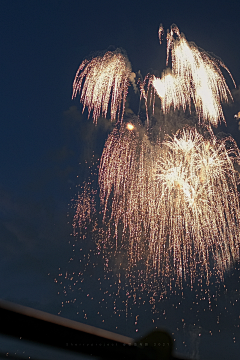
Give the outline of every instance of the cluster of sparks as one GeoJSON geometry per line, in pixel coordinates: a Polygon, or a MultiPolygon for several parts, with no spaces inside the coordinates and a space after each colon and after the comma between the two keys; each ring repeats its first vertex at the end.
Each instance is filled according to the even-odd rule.
{"type": "Polygon", "coordinates": [[[101,116],[106,117],[108,112],[109,103],[111,103],[111,118],[113,122],[117,117],[122,119],[124,113],[126,98],[128,92],[129,80],[131,77],[131,67],[129,62],[125,56],[117,50],[113,52],[109,51],[102,56],[98,56],[90,60],[84,60],[79,67],[74,80],[72,98],[76,97],[78,92],[81,93],[80,101],[83,103],[83,111],[87,106],[89,118],[92,112],[93,121],[97,124],[97,119],[101,116]]]}
{"type": "MultiPolygon", "coordinates": [[[[123,124],[124,109],[131,73],[131,65],[121,52],[115,51],[83,62],[78,69],[73,86],[73,98],[80,92],[84,110],[88,106],[88,112],[96,123],[99,116],[106,116],[110,105],[111,120],[118,120],[117,125],[107,140],[101,158],[98,177],[103,218],[103,225],[100,229],[102,246],[106,249],[109,244],[111,251],[123,248],[127,250],[129,269],[144,263],[146,278],[149,270],[154,269],[157,281],[170,283],[172,280],[180,285],[189,279],[193,285],[198,273],[205,277],[208,284],[212,275],[222,279],[225,271],[239,258],[239,230],[240,218],[239,197],[237,189],[237,173],[234,168],[234,162],[239,162],[239,151],[233,139],[217,140],[212,131],[206,136],[200,135],[195,128],[186,128],[161,142],[149,140],[148,131],[139,122],[123,124]]],[[[172,67],[164,72],[161,79],[151,75],[148,87],[152,86],[160,98],[163,113],[169,112],[170,108],[177,109],[181,107],[184,111],[194,105],[198,118],[211,129],[211,125],[217,126],[220,121],[225,121],[221,103],[232,97],[219,66],[223,67],[229,72],[225,65],[186,40],[174,24],[167,34],[167,64],[171,50],[172,67]]],[[[79,225],[86,220],[87,214],[94,212],[92,194],[88,199],[86,190],[79,199],[74,223],[79,225]]],[[[147,105],[147,96],[144,90],[145,80],[139,87],[147,105]]],[[[159,36],[160,42],[164,30],[160,25],[159,36]]]]}

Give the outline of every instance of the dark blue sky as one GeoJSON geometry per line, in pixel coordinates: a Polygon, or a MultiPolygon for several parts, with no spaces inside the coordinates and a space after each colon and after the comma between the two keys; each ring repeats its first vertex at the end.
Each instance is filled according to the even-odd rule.
{"type": "MultiPolygon", "coordinates": [[[[240,1],[223,2],[215,1],[164,1],[123,1],[119,2],[111,1],[48,0],[33,1],[2,0],[0,4],[0,102],[1,106],[0,161],[0,297],[48,311],[57,313],[62,304],[53,280],[58,272],[58,268],[64,269],[72,252],[69,242],[71,229],[71,219],[67,218],[69,204],[76,191],[74,187],[78,185],[77,174],[84,178],[79,163],[89,158],[93,148],[99,156],[106,137],[111,128],[110,124],[104,123],[97,128],[80,115],[81,107],[78,100],[71,101],[72,82],[77,69],[82,60],[92,52],[106,50],[109,46],[120,47],[126,50],[134,72],[140,70],[144,77],[150,69],[162,71],[165,63],[165,44],[160,47],[157,33],[160,22],[167,29],[172,23],[176,23],[189,41],[194,41],[198,46],[219,56],[229,68],[238,86],[240,85],[240,49],[239,45],[240,23],[240,1]],[[78,108],[69,110],[72,105],[78,108]]],[[[233,118],[233,114],[240,110],[240,97],[238,102],[226,110],[228,127],[226,131],[231,133],[238,140],[237,125],[233,118]]],[[[116,331],[112,321],[103,325],[100,321],[95,324],[116,331]]],[[[73,306],[65,315],[74,318],[75,310],[73,306]]],[[[232,328],[228,338],[229,346],[233,346],[232,328]]],[[[234,273],[233,277],[239,289],[238,276],[234,273]]],[[[126,335],[135,336],[134,327],[126,335]]],[[[128,325],[119,325],[123,333],[128,325]]],[[[144,322],[139,332],[144,332],[144,322]]],[[[221,339],[216,337],[216,342],[221,343],[221,339]]],[[[233,291],[235,285],[229,285],[233,291]]],[[[80,321],[86,320],[75,317],[80,321]]]]}

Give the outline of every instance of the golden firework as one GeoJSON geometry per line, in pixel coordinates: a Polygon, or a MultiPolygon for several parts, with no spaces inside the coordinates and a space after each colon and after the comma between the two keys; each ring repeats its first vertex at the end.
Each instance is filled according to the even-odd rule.
{"type": "Polygon", "coordinates": [[[81,94],[80,101],[83,105],[83,111],[87,108],[89,118],[92,112],[93,121],[97,124],[97,120],[100,116],[107,117],[108,109],[110,103],[111,120],[122,119],[124,113],[126,100],[131,72],[131,66],[127,58],[118,50],[113,52],[109,51],[102,56],[98,56],[90,60],[84,60],[81,64],[76,74],[73,84],[73,91],[72,98],[76,97],[78,92],[81,94]]]}
{"type": "MultiPolygon", "coordinates": [[[[186,278],[189,274],[192,282],[196,276],[197,270],[206,275],[207,281],[213,273],[223,279],[223,274],[239,256],[239,226],[240,222],[239,211],[239,198],[237,188],[237,177],[234,168],[233,161],[239,160],[239,151],[233,139],[229,138],[219,142],[214,136],[207,140],[194,129],[185,129],[175,135],[172,139],[163,142],[161,152],[159,157],[156,174],[158,193],[156,197],[156,208],[162,223],[167,224],[158,236],[164,243],[167,239],[169,253],[167,259],[171,258],[172,264],[178,276],[186,278]],[[230,149],[227,148],[226,144],[230,142],[230,149]]],[[[155,243],[152,250],[153,255],[155,251],[155,243]]]]}
{"type": "MultiPolygon", "coordinates": [[[[108,248],[109,256],[124,251],[127,256],[127,263],[123,266],[129,270],[128,274],[133,274],[132,269],[140,268],[146,279],[151,278],[150,283],[166,284],[171,287],[172,282],[182,285],[183,281],[190,280],[192,285],[199,276],[206,279],[208,285],[212,275],[223,280],[224,273],[239,257],[239,236],[240,214],[239,197],[237,189],[238,177],[233,165],[240,162],[239,150],[233,139],[229,137],[219,141],[208,126],[209,133],[202,135],[194,128],[185,128],[162,142],[150,141],[151,125],[148,118],[148,130],[139,122],[122,123],[129,81],[131,81],[131,68],[127,59],[118,50],[83,62],[78,69],[73,86],[73,98],[80,92],[84,110],[88,106],[88,115],[92,113],[95,124],[99,116],[106,116],[111,103],[111,120],[121,120],[107,139],[101,158],[98,177],[102,215],[102,226],[97,227],[94,222],[94,233],[98,232],[98,253],[102,250],[107,266],[109,265],[108,248]]],[[[164,71],[161,79],[148,75],[139,86],[147,108],[149,98],[154,100],[156,92],[160,98],[163,113],[169,112],[170,108],[186,110],[194,105],[201,124],[216,125],[221,121],[225,121],[221,103],[233,98],[220,69],[220,65],[230,73],[224,64],[186,40],[174,24],[167,34],[167,65],[171,51],[171,68],[164,71]],[[147,92],[144,88],[147,83],[147,92]]],[[[94,196],[97,192],[92,192],[89,186],[85,186],[77,202],[78,204],[74,220],[75,228],[88,226],[88,220],[92,215],[100,217],[95,208],[94,196]]],[[[160,41],[164,29],[160,25],[159,32],[160,41]]]]}
{"type": "Polygon", "coordinates": [[[181,34],[177,26],[173,25],[167,35],[167,64],[169,57],[170,50],[172,61],[171,68],[164,72],[161,79],[154,76],[152,78],[152,83],[155,90],[162,101],[162,109],[164,113],[168,112],[172,106],[174,109],[182,107],[185,112],[187,105],[191,109],[191,103],[193,103],[199,118],[205,123],[210,123],[215,126],[220,122],[225,120],[221,104],[223,101],[228,102],[232,97],[231,93],[227,85],[224,77],[220,69],[220,66],[224,67],[231,76],[230,72],[221,60],[215,59],[204,51],[200,51],[194,43],[188,43],[183,34],[181,34]]]}

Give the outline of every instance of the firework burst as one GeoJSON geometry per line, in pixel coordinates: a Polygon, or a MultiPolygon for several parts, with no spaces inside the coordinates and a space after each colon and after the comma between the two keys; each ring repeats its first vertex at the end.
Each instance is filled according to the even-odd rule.
{"type": "Polygon", "coordinates": [[[162,109],[164,113],[168,112],[172,106],[174,109],[182,107],[185,112],[187,105],[191,109],[191,103],[193,103],[199,118],[206,123],[210,123],[215,126],[220,122],[225,120],[221,104],[221,102],[228,102],[232,97],[231,93],[227,85],[224,77],[219,67],[221,66],[226,69],[234,82],[230,72],[221,60],[216,59],[212,56],[203,51],[200,51],[194,43],[188,43],[183,34],[181,34],[177,26],[173,25],[167,35],[167,63],[168,65],[170,51],[172,60],[171,68],[164,72],[162,78],[152,77],[151,82],[156,92],[162,101],[162,109]]]}
{"type": "Polygon", "coordinates": [[[98,56],[90,60],[84,60],[81,64],[76,74],[73,85],[73,91],[72,98],[76,97],[78,92],[81,94],[80,101],[83,105],[83,111],[87,108],[89,118],[92,112],[93,121],[97,124],[97,120],[100,116],[107,117],[108,109],[110,103],[111,120],[122,119],[124,113],[126,98],[128,90],[129,82],[131,75],[131,66],[127,58],[118,50],[112,52],[108,51],[102,56],[98,56]]]}
{"type": "MultiPolygon", "coordinates": [[[[95,192],[86,186],[77,201],[78,205],[74,220],[75,228],[89,226],[88,218],[93,214],[98,218],[93,227],[98,240],[97,248],[98,254],[102,252],[108,266],[110,256],[124,251],[127,257],[124,267],[131,273],[133,268],[141,268],[146,279],[150,276],[158,284],[166,284],[170,287],[172,282],[181,285],[190,279],[192,285],[199,276],[206,279],[208,285],[212,275],[223,280],[224,273],[239,257],[239,235],[240,213],[237,186],[238,179],[233,164],[240,161],[239,151],[233,139],[229,137],[219,141],[213,134],[211,126],[207,126],[208,132],[203,136],[194,128],[185,128],[162,142],[150,140],[151,125],[147,117],[147,130],[139,121],[122,123],[128,86],[131,79],[131,69],[127,59],[118,50],[83,62],[80,66],[73,83],[73,98],[80,91],[84,110],[87,105],[89,116],[92,111],[95,124],[100,115],[107,116],[108,107],[111,102],[111,118],[120,120],[106,142],[101,158],[98,177],[100,200],[102,212],[96,212],[95,192]]],[[[149,98],[154,100],[156,92],[160,98],[163,113],[168,113],[171,107],[175,110],[181,107],[184,111],[194,105],[201,124],[216,125],[224,118],[221,102],[230,100],[231,93],[220,70],[221,66],[228,70],[223,63],[197,48],[195,44],[189,43],[174,24],[167,34],[167,64],[171,53],[172,68],[164,71],[161,79],[149,75],[139,86],[147,108],[149,98]],[[148,82],[147,91],[143,89],[148,82]]],[[[163,32],[163,27],[159,27],[160,42],[163,32]]]]}
{"type": "MultiPolygon", "coordinates": [[[[211,275],[213,274],[223,279],[223,274],[239,256],[239,199],[237,189],[237,177],[233,162],[239,159],[239,151],[233,139],[229,138],[219,142],[214,136],[207,140],[194,129],[184,129],[169,140],[163,142],[160,156],[157,162],[156,181],[157,191],[156,202],[157,216],[165,226],[157,235],[161,243],[160,252],[168,246],[167,262],[171,260],[175,273],[179,276],[186,279],[190,274],[191,283],[200,269],[200,274],[206,274],[207,283],[211,275]]],[[[151,253],[155,256],[156,244],[154,243],[151,253]]]]}
{"type": "Polygon", "coordinates": [[[218,141],[214,136],[207,140],[194,129],[186,129],[160,144],[151,144],[145,134],[135,127],[134,131],[129,131],[123,124],[120,130],[115,129],[107,141],[102,156],[99,174],[100,193],[106,229],[106,241],[111,243],[114,238],[116,248],[127,247],[129,267],[133,267],[144,260],[146,267],[146,274],[154,269],[158,282],[165,282],[170,283],[172,278],[180,284],[189,277],[193,283],[198,274],[205,276],[207,284],[212,274],[223,279],[223,274],[239,256],[239,203],[236,178],[233,162],[239,159],[239,153],[233,139],[229,138],[223,141],[218,141]]]}

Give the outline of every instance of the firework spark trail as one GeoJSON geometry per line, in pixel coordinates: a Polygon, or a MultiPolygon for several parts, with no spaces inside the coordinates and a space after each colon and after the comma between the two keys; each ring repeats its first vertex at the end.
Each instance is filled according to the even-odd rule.
{"type": "Polygon", "coordinates": [[[144,259],[147,270],[156,272],[158,281],[171,283],[171,279],[175,278],[180,285],[183,280],[191,279],[191,284],[195,281],[197,273],[205,277],[208,283],[212,274],[223,279],[223,274],[239,256],[239,204],[233,160],[239,159],[238,149],[232,139],[227,139],[232,143],[229,151],[225,145],[225,141],[219,142],[214,138],[207,140],[194,129],[186,129],[178,133],[172,138],[160,144],[151,145],[146,135],[137,130],[129,131],[123,124],[120,130],[115,129],[108,139],[102,155],[99,177],[101,196],[108,236],[106,242],[111,242],[115,237],[117,247],[127,247],[129,266],[134,266],[144,259]],[[123,229],[120,237],[120,228],[123,229]]]}
{"type": "Polygon", "coordinates": [[[171,50],[172,64],[172,69],[164,72],[162,78],[160,79],[153,76],[151,81],[158,95],[162,100],[162,109],[164,113],[169,112],[171,105],[174,109],[182,107],[185,112],[187,105],[191,109],[191,102],[193,102],[198,116],[203,122],[210,123],[215,126],[220,122],[225,120],[221,104],[223,101],[228,102],[232,97],[231,93],[227,85],[224,77],[219,67],[220,65],[227,70],[233,81],[236,86],[230,72],[223,62],[214,58],[205,52],[198,49],[195,44],[187,42],[186,38],[180,32],[177,26],[173,25],[167,35],[167,65],[169,58],[169,54],[171,50]]]}
{"type": "Polygon", "coordinates": [[[98,56],[90,60],[84,60],[81,64],[76,74],[73,85],[73,91],[72,98],[76,97],[78,92],[81,94],[80,101],[83,105],[83,112],[87,106],[88,108],[88,115],[89,118],[92,111],[93,121],[97,124],[97,119],[101,116],[106,117],[107,115],[109,104],[111,102],[110,110],[111,116],[111,120],[122,119],[124,112],[129,83],[131,76],[131,66],[127,58],[118,50],[112,52],[109,51],[102,56],[98,56]]]}

